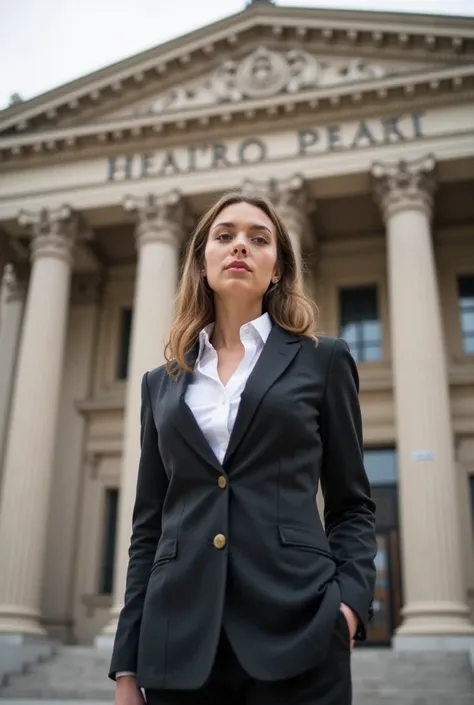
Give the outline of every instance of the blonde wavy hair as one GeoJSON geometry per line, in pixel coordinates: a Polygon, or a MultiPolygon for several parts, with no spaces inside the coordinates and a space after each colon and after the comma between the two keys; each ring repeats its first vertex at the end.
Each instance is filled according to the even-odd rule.
{"type": "Polygon", "coordinates": [[[168,342],[165,347],[166,369],[173,378],[181,372],[191,372],[192,368],[188,361],[187,356],[197,342],[201,330],[215,320],[213,293],[202,273],[204,263],[206,243],[211,226],[221,211],[230,206],[241,203],[246,203],[260,209],[267,215],[275,226],[277,238],[277,258],[281,271],[280,279],[276,284],[270,285],[263,298],[263,311],[268,312],[274,323],[290,333],[315,339],[316,319],[316,306],[303,291],[294,253],[286,226],[277,213],[270,200],[260,195],[250,195],[232,192],[224,195],[202,215],[187,246],[182,274],[177,293],[175,315],[168,342]]]}

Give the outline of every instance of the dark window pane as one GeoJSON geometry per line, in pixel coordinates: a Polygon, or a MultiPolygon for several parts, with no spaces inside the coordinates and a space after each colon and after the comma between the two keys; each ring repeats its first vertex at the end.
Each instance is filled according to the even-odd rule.
{"type": "Polygon", "coordinates": [[[459,295],[461,299],[471,299],[471,303],[474,303],[474,273],[473,275],[460,277],[458,281],[459,287],[459,295]]]}
{"type": "Polygon", "coordinates": [[[343,326],[344,334],[344,338],[348,344],[356,343],[358,339],[358,329],[356,324],[348,324],[343,326]]]}
{"type": "Polygon", "coordinates": [[[458,279],[459,309],[461,331],[463,343],[463,349],[466,354],[474,354],[474,275],[472,276],[463,276],[458,279]]]}
{"type": "Polygon", "coordinates": [[[365,449],[364,454],[364,464],[369,480],[372,485],[392,485],[397,483],[397,458],[395,449],[391,448],[384,448],[382,449],[365,449]]]}
{"type": "Polygon", "coordinates": [[[363,335],[366,340],[379,341],[381,336],[380,325],[380,321],[374,320],[376,321],[364,321],[362,324],[363,335]]]}
{"type": "Polygon", "coordinates": [[[123,380],[127,378],[128,369],[129,353],[131,335],[132,319],[132,309],[126,308],[128,309],[122,309],[120,325],[119,346],[117,353],[117,366],[116,373],[117,379],[123,380]]]}
{"type": "Polygon", "coordinates": [[[474,355],[474,335],[470,336],[466,336],[464,339],[464,349],[465,353],[470,355],[474,355]]]}
{"type": "Polygon", "coordinates": [[[340,301],[340,334],[346,341],[350,347],[353,356],[357,362],[379,361],[382,356],[382,339],[381,326],[378,315],[377,296],[377,290],[375,286],[370,287],[342,288],[339,293],[340,301]]]}
{"type": "Polygon", "coordinates": [[[112,489],[108,488],[105,493],[105,505],[104,528],[102,559],[100,569],[100,578],[99,593],[108,595],[112,594],[113,586],[115,557],[117,524],[118,500],[118,489],[112,489]]]}
{"type": "Polygon", "coordinates": [[[467,309],[467,307],[462,310],[460,316],[461,322],[461,326],[463,333],[474,332],[474,303],[471,310],[467,309]]]}
{"type": "Polygon", "coordinates": [[[340,295],[342,320],[343,324],[351,322],[359,323],[364,320],[378,319],[377,308],[377,294],[376,287],[370,286],[371,287],[341,288],[340,295]]]}
{"type": "Polygon", "coordinates": [[[469,478],[470,489],[471,509],[472,527],[474,530],[474,475],[470,475],[469,478]]]}
{"type": "Polygon", "coordinates": [[[373,345],[367,344],[364,349],[364,360],[368,362],[377,361],[381,359],[382,355],[380,345],[373,345]]]}

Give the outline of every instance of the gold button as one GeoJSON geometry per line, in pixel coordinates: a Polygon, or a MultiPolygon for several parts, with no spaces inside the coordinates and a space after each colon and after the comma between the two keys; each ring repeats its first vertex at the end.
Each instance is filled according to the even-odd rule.
{"type": "Polygon", "coordinates": [[[227,481],[225,477],[224,476],[220,476],[218,479],[218,484],[221,489],[225,489],[227,486],[227,481]]]}
{"type": "Polygon", "coordinates": [[[224,548],[226,544],[226,540],[225,536],[221,534],[217,534],[214,538],[213,543],[214,547],[218,549],[220,549],[224,548]]]}

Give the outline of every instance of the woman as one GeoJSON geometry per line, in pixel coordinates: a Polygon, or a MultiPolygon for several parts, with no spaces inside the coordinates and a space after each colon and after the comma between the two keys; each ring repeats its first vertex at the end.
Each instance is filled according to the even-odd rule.
{"type": "Polygon", "coordinates": [[[362,436],[356,367],[345,343],[341,339],[314,338],[312,306],[301,292],[295,259],[285,226],[267,199],[231,194],[223,197],[203,216],[190,243],[178,296],[177,312],[167,348],[167,364],[144,375],[142,385],[142,442],[125,597],[115,641],[109,677],[116,679],[116,705],[139,705],[144,699],[153,705],[344,705],[351,702],[350,654],[354,639],[364,639],[374,585],[376,551],[374,509],[362,456],[362,436]],[[325,531],[314,503],[319,482],[325,499],[325,531]]]}

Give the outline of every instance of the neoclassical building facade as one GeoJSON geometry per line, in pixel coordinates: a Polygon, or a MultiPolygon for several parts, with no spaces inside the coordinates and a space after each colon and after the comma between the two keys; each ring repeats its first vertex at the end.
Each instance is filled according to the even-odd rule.
{"type": "Polygon", "coordinates": [[[396,648],[467,647],[474,635],[474,21],[469,19],[287,8],[260,1],[226,19],[0,112],[0,263],[3,271],[0,325],[0,639],[50,635],[67,643],[110,644],[122,599],[140,442],[140,381],[144,372],[162,363],[184,248],[199,215],[221,193],[234,188],[269,193],[288,225],[306,286],[319,306],[319,332],[346,338],[359,365],[367,467],[377,505],[378,575],[369,644],[393,644],[396,648]]]}

